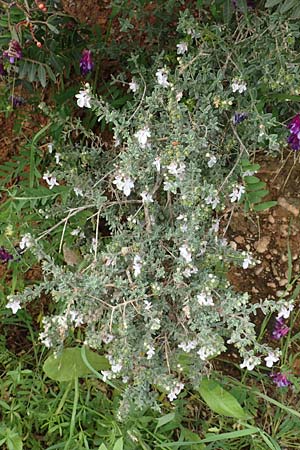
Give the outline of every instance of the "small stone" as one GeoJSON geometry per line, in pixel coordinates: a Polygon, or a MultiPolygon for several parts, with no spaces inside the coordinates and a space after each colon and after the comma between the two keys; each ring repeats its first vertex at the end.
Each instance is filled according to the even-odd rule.
{"type": "Polygon", "coordinates": [[[286,285],[288,283],[288,279],[284,278],[285,279],[281,279],[279,282],[279,286],[281,286],[281,287],[286,285]]]}
{"type": "Polygon", "coordinates": [[[286,255],[284,253],[281,257],[281,260],[284,262],[286,262],[288,259],[286,255]]]}
{"type": "Polygon", "coordinates": [[[276,289],[276,284],[272,282],[268,282],[267,285],[269,287],[273,289],[276,289]]]}
{"type": "Polygon", "coordinates": [[[299,209],[293,205],[287,202],[287,200],[283,197],[279,197],[278,200],[278,205],[285,209],[295,216],[296,218],[299,214],[299,209]]]}
{"type": "Polygon", "coordinates": [[[274,224],[275,222],[275,220],[273,216],[271,215],[269,215],[268,218],[269,223],[274,224]]]}
{"type": "Polygon", "coordinates": [[[243,236],[238,236],[234,238],[235,242],[239,244],[244,244],[245,242],[245,240],[243,236]]]}
{"type": "Polygon", "coordinates": [[[252,292],[256,294],[257,293],[259,293],[259,290],[253,286],[252,288],[252,292]]]}
{"type": "Polygon", "coordinates": [[[237,243],[233,241],[230,241],[229,246],[230,244],[230,246],[233,250],[237,250],[237,243]]]}
{"type": "Polygon", "coordinates": [[[256,243],[255,247],[257,252],[260,253],[264,253],[267,249],[269,245],[270,241],[270,237],[268,236],[264,236],[256,243]]]}
{"type": "Polygon", "coordinates": [[[255,275],[259,275],[263,270],[264,269],[263,266],[258,267],[255,271],[255,275]]]}

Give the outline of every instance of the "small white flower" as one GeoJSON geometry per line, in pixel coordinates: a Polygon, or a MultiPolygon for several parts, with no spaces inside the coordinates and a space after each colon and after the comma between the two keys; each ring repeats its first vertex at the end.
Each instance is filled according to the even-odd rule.
{"type": "Polygon", "coordinates": [[[149,138],[151,137],[151,133],[148,127],[144,127],[143,129],[137,131],[134,135],[136,137],[141,148],[146,148],[148,139],[149,138]]]}
{"type": "Polygon", "coordinates": [[[197,353],[199,356],[201,360],[205,361],[209,358],[208,357],[214,354],[214,350],[213,350],[210,348],[205,347],[201,347],[197,353]]]}
{"type": "Polygon", "coordinates": [[[154,355],[155,354],[155,350],[154,346],[149,346],[149,347],[146,354],[147,354],[147,359],[150,360],[154,355]]]}
{"type": "Polygon", "coordinates": [[[48,148],[48,152],[51,154],[53,151],[53,146],[54,148],[53,143],[48,143],[47,146],[48,148]]]}
{"type": "Polygon", "coordinates": [[[122,369],[122,365],[118,363],[114,363],[116,364],[112,364],[111,367],[111,371],[114,373],[119,373],[122,369]]]}
{"type": "Polygon", "coordinates": [[[134,276],[136,277],[141,273],[142,265],[142,259],[140,255],[135,255],[133,262],[134,276]]]}
{"type": "Polygon", "coordinates": [[[266,362],[266,366],[271,368],[275,362],[279,361],[279,357],[272,352],[271,352],[267,355],[268,356],[264,358],[266,362]]]}
{"type": "Polygon", "coordinates": [[[240,365],[241,368],[247,368],[247,370],[252,371],[256,366],[260,364],[260,358],[254,356],[250,356],[250,357],[244,359],[243,363],[241,364],[240,365]]]}
{"type": "Polygon", "coordinates": [[[101,373],[103,377],[103,381],[105,382],[111,378],[112,374],[112,372],[110,371],[106,371],[102,370],[101,373]]]}
{"type": "Polygon", "coordinates": [[[180,249],[179,247],[180,255],[187,263],[190,263],[192,260],[192,256],[191,252],[189,248],[186,244],[185,244],[180,247],[180,249]]]}
{"type": "Polygon", "coordinates": [[[104,343],[107,344],[108,344],[114,340],[114,336],[113,335],[108,333],[103,333],[105,334],[101,334],[103,335],[101,336],[104,343]]]}
{"type": "Polygon", "coordinates": [[[174,388],[170,391],[168,395],[167,395],[170,401],[171,401],[175,400],[184,387],[184,384],[180,382],[178,382],[174,388]]]}
{"type": "Polygon", "coordinates": [[[198,272],[198,268],[194,266],[190,265],[191,266],[186,267],[182,273],[184,277],[189,278],[194,274],[198,272]]]}
{"type": "Polygon", "coordinates": [[[242,185],[240,185],[233,189],[233,190],[231,194],[229,194],[230,199],[232,203],[240,200],[242,196],[245,192],[245,187],[242,185]]]}
{"type": "Polygon", "coordinates": [[[23,236],[19,244],[20,249],[23,250],[32,246],[32,236],[28,233],[23,236]]]}
{"type": "Polygon", "coordinates": [[[167,88],[170,84],[167,78],[168,76],[165,69],[159,69],[156,73],[157,80],[159,85],[164,86],[162,87],[167,88]]]}
{"type": "Polygon", "coordinates": [[[188,47],[186,42],[182,42],[176,45],[177,49],[177,53],[178,55],[182,55],[188,51],[188,47]]]}
{"type": "Polygon", "coordinates": [[[133,79],[132,80],[129,84],[129,89],[134,93],[135,93],[139,90],[139,86],[137,82],[133,79]]]}
{"type": "Polygon", "coordinates": [[[146,311],[150,311],[153,305],[152,304],[152,303],[147,300],[144,301],[144,306],[146,311]]]}
{"type": "Polygon", "coordinates": [[[212,297],[209,293],[202,291],[201,293],[197,295],[197,300],[199,304],[199,305],[204,306],[214,306],[213,298],[212,297]]]}
{"type": "Polygon", "coordinates": [[[294,305],[293,304],[289,304],[291,305],[283,306],[279,312],[277,317],[278,319],[281,318],[288,319],[290,315],[290,314],[293,310],[294,309],[294,305]]]}
{"type": "Polygon", "coordinates": [[[255,171],[248,170],[246,171],[242,174],[242,177],[251,176],[252,176],[258,172],[254,170],[255,171]]]}
{"type": "Polygon", "coordinates": [[[182,162],[179,163],[179,164],[176,162],[171,162],[167,167],[168,171],[170,174],[180,178],[184,173],[185,171],[186,165],[182,162]]]}
{"type": "Polygon", "coordinates": [[[243,269],[248,269],[249,267],[253,262],[253,260],[250,255],[247,255],[243,261],[242,265],[243,269]]]}
{"type": "Polygon", "coordinates": [[[60,155],[60,153],[56,153],[54,156],[56,163],[56,164],[60,164],[61,166],[60,162],[61,153],[60,155]]]}
{"type": "Polygon", "coordinates": [[[232,83],[231,86],[233,92],[237,92],[242,93],[246,91],[247,89],[247,84],[243,81],[235,79],[232,83]]]}
{"type": "Polygon", "coordinates": [[[141,195],[143,204],[149,203],[153,203],[153,201],[154,201],[152,196],[149,192],[145,191],[144,191],[139,195],[141,195]]]}
{"type": "Polygon", "coordinates": [[[90,88],[88,84],[87,82],[86,87],[86,89],[84,89],[80,90],[78,94],[74,95],[77,99],[77,105],[82,108],[85,107],[90,108],[92,107],[90,102],[91,102],[90,88]]]}
{"type": "Polygon", "coordinates": [[[175,97],[177,102],[181,102],[179,101],[181,100],[183,96],[183,93],[184,92],[180,91],[176,93],[176,97],[175,97]]]}
{"type": "Polygon", "coordinates": [[[191,341],[186,342],[188,343],[181,343],[177,346],[180,348],[184,351],[188,353],[192,350],[196,348],[197,346],[197,341],[193,340],[191,341]]]}
{"type": "Polygon", "coordinates": [[[220,202],[220,200],[218,196],[214,196],[210,195],[207,198],[206,196],[205,202],[207,205],[211,205],[213,210],[214,209],[215,209],[220,202]]]}
{"type": "Polygon", "coordinates": [[[51,189],[55,186],[57,186],[60,184],[57,181],[56,177],[51,174],[48,172],[47,172],[43,175],[43,179],[45,180],[49,187],[49,189],[51,189]]]}
{"type": "Polygon", "coordinates": [[[164,181],[163,184],[163,190],[167,192],[176,192],[176,185],[172,182],[168,181],[164,181]]]}
{"type": "Polygon", "coordinates": [[[12,314],[16,314],[19,309],[21,309],[20,300],[14,299],[15,300],[11,300],[6,304],[6,308],[11,308],[12,312],[14,313],[12,314]]]}
{"type": "Polygon", "coordinates": [[[83,192],[81,188],[75,187],[73,188],[75,195],[78,197],[79,196],[83,197],[83,192]]]}
{"type": "Polygon", "coordinates": [[[210,158],[207,164],[209,168],[213,167],[216,163],[217,162],[217,158],[213,155],[211,156],[210,157],[210,158]]]}
{"type": "Polygon", "coordinates": [[[131,191],[134,187],[134,181],[129,177],[125,177],[122,175],[117,175],[114,180],[113,182],[119,190],[123,191],[123,192],[125,196],[129,196],[131,192],[131,191]]]}
{"type": "Polygon", "coordinates": [[[158,157],[156,157],[153,163],[152,163],[155,167],[158,173],[159,171],[160,173],[161,167],[161,159],[158,157]]]}

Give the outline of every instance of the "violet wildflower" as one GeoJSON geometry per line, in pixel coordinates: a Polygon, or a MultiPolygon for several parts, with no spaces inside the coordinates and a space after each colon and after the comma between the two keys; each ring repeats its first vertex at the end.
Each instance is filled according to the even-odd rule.
{"type": "Polygon", "coordinates": [[[20,96],[17,96],[11,95],[9,99],[12,104],[13,108],[16,108],[21,106],[25,104],[26,102],[24,98],[20,96]]]}
{"type": "Polygon", "coordinates": [[[94,69],[94,64],[92,58],[92,53],[90,50],[84,49],[80,60],[80,70],[82,75],[85,76],[94,69]]]}
{"type": "Polygon", "coordinates": [[[288,143],[293,150],[300,150],[300,114],[296,114],[290,122],[287,127],[288,127],[290,131],[290,135],[287,140],[288,143]]]}
{"type": "Polygon", "coordinates": [[[0,260],[6,263],[7,261],[8,263],[8,261],[13,259],[13,255],[12,255],[6,250],[2,247],[0,247],[0,260]]]}
{"type": "Polygon", "coordinates": [[[291,383],[289,380],[288,380],[286,375],[279,372],[278,373],[274,373],[270,375],[274,382],[277,386],[278,387],[286,387],[292,384],[291,383]]]}
{"type": "Polygon", "coordinates": [[[16,59],[21,59],[22,57],[22,50],[20,45],[18,41],[15,40],[11,40],[9,44],[9,49],[3,52],[3,56],[8,59],[11,64],[15,64],[14,63],[16,59]]]}
{"type": "Polygon", "coordinates": [[[234,125],[237,125],[244,121],[246,118],[247,120],[248,114],[243,112],[239,113],[240,112],[235,112],[233,117],[232,120],[234,125]]]}
{"type": "Polygon", "coordinates": [[[279,340],[280,339],[285,336],[289,333],[290,329],[285,323],[283,318],[281,317],[277,319],[276,320],[275,325],[272,334],[273,339],[279,340]]]}

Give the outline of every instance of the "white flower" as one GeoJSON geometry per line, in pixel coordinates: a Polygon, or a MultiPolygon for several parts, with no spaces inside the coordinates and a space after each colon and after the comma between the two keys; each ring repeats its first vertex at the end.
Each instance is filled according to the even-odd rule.
{"type": "Polygon", "coordinates": [[[291,305],[283,306],[279,312],[277,317],[278,319],[282,317],[285,319],[288,319],[290,315],[290,314],[293,310],[294,309],[294,305],[293,304],[289,304],[291,305]]]}
{"type": "Polygon", "coordinates": [[[156,73],[157,80],[159,85],[163,86],[165,88],[169,86],[170,84],[167,78],[168,76],[165,69],[159,69],[156,73]]]}
{"type": "Polygon", "coordinates": [[[51,154],[53,151],[53,143],[49,143],[47,144],[48,150],[48,152],[51,154]]]}
{"type": "Polygon", "coordinates": [[[247,368],[247,370],[252,371],[255,367],[256,366],[260,364],[260,358],[254,356],[250,356],[250,357],[244,359],[243,363],[241,364],[240,365],[241,368],[247,368]]]}
{"type": "Polygon", "coordinates": [[[242,185],[240,185],[233,189],[233,190],[231,194],[229,194],[230,199],[232,203],[240,200],[242,196],[245,192],[245,187],[242,185]]]}
{"type": "Polygon", "coordinates": [[[11,308],[14,315],[15,314],[16,314],[19,309],[21,309],[20,300],[14,299],[15,300],[11,300],[6,304],[6,308],[11,308]]]}
{"type": "Polygon", "coordinates": [[[182,390],[184,388],[184,384],[180,382],[178,383],[177,383],[175,387],[170,391],[168,395],[167,395],[170,401],[172,401],[176,399],[178,395],[182,390]]]}
{"type": "Polygon", "coordinates": [[[155,167],[158,173],[159,171],[160,173],[161,167],[161,159],[158,157],[156,157],[153,163],[152,163],[155,167]]]}
{"type": "Polygon", "coordinates": [[[149,192],[145,191],[144,191],[139,195],[141,195],[143,204],[149,203],[153,203],[153,201],[154,201],[152,196],[149,192]]]}
{"type": "Polygon", "coordinates": [[[146,148],[147,143],[148,139],[149,138],[151,137],[151,133],[148,127],[144,127],[144,128],[136,132],[134,135],[136,137],[141,148],[146,148]]]}
{"type": "Polygon", "coordinates": [[[101,334],[103,335],[101,336],[104,343],[107,344],[113,341],[114,340],[114,336],[113,335],[108,333],[103,333],[105,334],[101,334]]]}
{"type": "Polygon", "coordinates": [[[219,203],[220,201],[219,197],[217,196],[213,197],[212,195],[208,195],[210,196],[206,197],[205,202],[207,205],[211,205],[213,210],[214,209],[215,209],[219,203]]]}
{"type": "Polygon", "coordinates": [[[150,311],[153,305],[152,304],[152,303],[147,300],[144,301],[144,306],[146,311],[150,311]]]}
{"type": "Polygon", "coordinates": [[[190,265],[191,266],[186,267],[182,273],[184,277],[189,278],[190,278],[192,274],[194,274],[198,272],[198,268],[194,266],[190,265]]]}
{"type": "Polygon", "coordinates": [[[187,52],[188,51],[188,47],[186,42],[182,42],[176,45],[177,49],[177,54],[180,55],[181,55],[187,52]]]}
{"type": "Polygon", "coordinates": [[[258,172],[256,170],[250,171],[252,170],[248,170],[246,171],[241,175],[244,177],[248,176],[252,176],[258,172]]]}
{"type": "Polygon", "coordinates": [[[172,192],[176,193],[176,188],[177,190],[176,184],[175,184],[172,182],[168,181],[164,181],[163,184],[163,190],[167,192],[169,191],[172,192]]]}
{"type": "Polygon", "coordinates": [[[191,341],[186,342],[188,343],[181,343],[177,346],[180,348],[184,351],[188,353],[192,350],[196,348],[197,344],[197,341],[193,340],[191,341]]]}
{"type": "Polygon", "coordinates": [[[271,368],[275,362],[279,361],[279,357],[272,352],[271,352],[267,355],[268,356],[264,358],[266,362],[266,366],[271,368]]]}
{"type": "Polygon", "coordinates": [[[213,298],[212,297],[209,293],[202,291],[201,293],[197,295],[197,300],[199,304],[199,305],[204,306],[214,306],[213,298]]]}
{"type": "Polygon", "coordinates": [[[199,356],[201,360],[206,361],[208,357],[214,354],[214,350],[213,350],[210,348],[205,347],[201,347],[197,353],[199,356]]]}
{"type": "Polygon", "coordinates": [[[210,157],[210,158],[207,164],[209,168],[213,167],[216,163],[217,162],[217,158],[213,155],[211,156],[210,157]]]}
{"type": "Polygon", "coordinates": [[[179,164],[176,162],[171,162],[167,167],[169,173],[180,178],[183,174],[184,174],[186,165],[182,162],[179,163],[179,164]]]}
{"type": "Polygon", "coordinates": [[[133,262],[134,276],[136,277],[141,273],[141,269],[143,264],[142,263],[142,259],[140,255],[135,255],[133,262]]]}
{"type": "Polygon", "coordinates": [[[155,354],[155,350],[154,346],[149,346],[149,347],[146,354],[147,354],[147,359],[150,360],[154,355],[155,354]]]}
{"type": "Polygon", "coordinates": [[[247,255],[243,261],[242,265],[243,269],[248,269],[248,268],[252,263],[253,261],[250,255],[247,255]]]}
{"type": "Polygon", "coordinates": [[[105,382],[111,378],[112,374],[112,372],[110,371],[106,371],[102,370],[101,373],[103,377],[103,381],[105,382]]]}
{"type": "Polygon", "coordinates": [[[116,364],[112,364],[111,367],[111,371],[114,373],[119,373],[122,369],[122,365],[118,363],[114,363],[116,364]]]}
{"type": "Polygon", "coordinates": [[[75,195],[78,197],[79,196],[83,197],[83,192],[81,188],[75,187],[73,188],[75,195]]]}
{"type": "Polygon", "coordinates": [[[56,179],[57,178],[48,172],[50,171],[48,171],[43,175],[43,179],[45,180],[49,187],[49,189],[51,189],[55,186],[58,186],[59,184],[56,179]]]}
{"type": "Polygon", "coordinates": [[[175,97],[177,102],[178,102],[182,99],[183,95],[183,93],[184,92],[180,91],[176,93],[176,97],[175,97]]]}
{"type": "Polygon", "coordinates": [[[54,156],[55,158],[56,164],[60,164],[61,166],[60,162],[61,153],[60,155],[60,153],[56,153],[54,156]]]}
{"type": "Polygon", "coordinates": [[[119,190],[123,191],[123,192],[125,196],[129,196],[134,186],[134,182],[130,177],[126,177],[123,175],[117,175],[114,180],[113,182],[119,190]]]}
{"type": "Polygon", "coordinates": [[[190,263],[192,260],[192,255],[189,248],[186,244],[184,244],[179,248],[180,254],[181,257],[188,263],[190,263]]]}
{"type": "Polygon", "coordinates": [[[243,81],[235,79],[232,83],[231,86],[233,92],[237,92],[242,93],[246,91],[247,89],[247,84],[243,81]]]}
{"type": "Polygon", "coordinates": [[[129,89],[134,93],[135,93],[139,90],[139,86],[137,82],[132,79],[132,80],[129,84],[129,89]]]}
{"type": "Polygon", "coordinates": [[[86,89],[84,89],[80,90],[78,94],[74,95],[77,99],[77,105],[82,108],[85,107],[90,108],[92,107],[90,102],[91,102],[90,88],[88,83],[84,86],[86,86],[86,89]]]}
{"type": "Polygon", "coordinates": [[[23,250],[26,248],[27,248],[31,247],[33,242],[32,241],[32,236],[29,234],[25,234],[22,238],[19,244],[20,249],[23,250]]]}

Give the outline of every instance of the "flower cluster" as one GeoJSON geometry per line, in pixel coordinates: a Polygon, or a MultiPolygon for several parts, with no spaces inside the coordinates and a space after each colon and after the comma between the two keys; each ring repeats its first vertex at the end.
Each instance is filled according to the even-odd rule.
{"type": "Polygon", "coordinates": [[[290,147],[294,150],[300,150],[300,114],[296,114],[290,122],[288,126],[289,130],[290,130],[290,134],[287,140],[288,143],[290,147]]]}
{"type": "Polygon", "coordinates": [[[92,53],[90,50],[84,49],[80,60],[80,70],[82,75],[85,76],[94,69],[94,64],[92,58],[92,53]]]}

